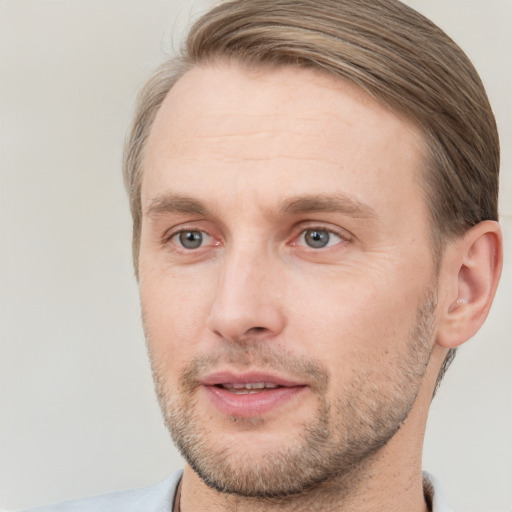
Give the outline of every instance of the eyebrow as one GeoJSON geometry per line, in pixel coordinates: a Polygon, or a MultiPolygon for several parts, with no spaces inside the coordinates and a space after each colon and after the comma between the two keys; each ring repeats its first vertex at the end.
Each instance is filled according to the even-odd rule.
{"type": "MultiPolygon", "coordinates": [[[[314,195],[293,197],[281,201],[278,210],[282,214],[295,214],[319,212],[335,212],[358,218],[371,219],[377,216],[375,210],[368,205],[359,201],[350,195],[344,194],[336,194],[332,195],[314,195]]],[[[155,197],[146,210],[146,214],[151,217],[166,213],[178,213],[202,215],[206,215],[210,212],[201,202],[192,198],[169,193],[165,193],[155,197]]]]}
{"type": "Polygon", "coordinates": [[[206,215],[208,212],[207,208],[200,202],[194,199],[184,196],[166,193],[156,196],[151,202],[149,206],[146,210],[146,214],[150,217],[165,213],[180,213],[189,214],[206,215]]]}
{"type": "Polygon", "coordinates": [[[359,201],[350,195],[344,194],[335,194],[333,195],[318,195],[304,196],[288,199],[282,202],[280,208],[281,212],[286,213],[338,212],[354,217],[359,218],[369,219],[377,217],[376,211],[368,205],[359,201]]]}

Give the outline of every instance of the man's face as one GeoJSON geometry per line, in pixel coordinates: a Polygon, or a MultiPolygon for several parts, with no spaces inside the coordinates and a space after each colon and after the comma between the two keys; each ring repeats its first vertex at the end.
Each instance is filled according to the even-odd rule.
{"type": "Polygon", "coordinates": [[[419,391],[433,342],[436,288],[435,271],[429,241],[428,213],[421,192],[421,173],[424,157],[419,131],[350,84],[312,71],[285,68],[255,71],[221,64],[189,71],[170,92],[156,118],[146,147],[142,193],[143,215],[140,254],[140,291],[147,338],[159,399],[172,435],[188,462],[207,484],[217,489],[250,496],[291,494],[331,477],[347,475],[378,451],[401,427],[419,391]]]}

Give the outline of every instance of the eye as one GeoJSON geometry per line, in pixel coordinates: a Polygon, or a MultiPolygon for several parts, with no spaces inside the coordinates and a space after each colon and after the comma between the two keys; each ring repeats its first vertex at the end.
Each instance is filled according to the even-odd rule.
{"type": "Polygon", "coordinates": [[[340,236],[331,231],[322,229],[307,229],[300,235],[299,239],[299,243],[300,243],[314,249],[320,249],[334,245],[339,243],[343,240],[340,236]]]}
{"type": "Polygon", "coordinates": [[[178,245],[185,249],[192,250],[197,249],[201,247],[207,243],[211,238],[208,234],[203,231],[195,230],[185,230],[177,233],[173,236],[171,240],[178,245]]]}

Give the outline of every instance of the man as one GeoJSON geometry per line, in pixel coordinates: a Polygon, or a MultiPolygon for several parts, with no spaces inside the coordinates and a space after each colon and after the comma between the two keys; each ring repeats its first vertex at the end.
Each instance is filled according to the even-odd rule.
{"type": "Polygon", "coordinates": [[[241,0],[222,4],[202,17],[190,31],[183,55],[166,63],[144,88],[126,152],[125,173],[134,223],[133,254],[156,389],[167,426],[186,461],[184,471],[156,487],[56,506],[51,510],[300,511],[448,511],[432,477],[421,473],[421,447],[431,398],[457,347],[475,334],[489,311],[501,271],[501,234],[497,219],[499,148],[494,118],[478,75],[461,50],[435,25],[395,0],[241,0]]]}

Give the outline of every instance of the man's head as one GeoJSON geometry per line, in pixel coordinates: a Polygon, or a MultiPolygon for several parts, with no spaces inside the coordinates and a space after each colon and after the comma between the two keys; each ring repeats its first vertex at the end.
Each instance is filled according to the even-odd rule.
{"type": "Polygon", "coordinates": [[[396,1],[245,1],[222,4],[197,22],[188,38],[184,56],[165,65],[144,90],[127,152],[125,169],[134,220],[134,258],[139,279],[146,332],[160,402],[173,436],[194,471],[212,488],[246,496],[285,496],[334,479],[351,488],[360,474],[384,449],[396,452],[397,438],[407,447],[424,427],[426,397],[430,398],[446,351],[461,343],[478,328],[492,300],[500,261],[498,228],[485,220],[496,218],[498,145],[493,116],[479,79],[465,56],[437,27],[396,1]]]}
{"type": "Polygon", "coordinates": [[[190,30],[181,56],[171,59],[163,65],[142,91],[132,133],[127,143],[125,173],[134,223],[134,260],[137,273],[141,217],[140,190],[143,173],[143,149],[155,115],[167,93],[181,76],[196,65],[228,60],[254,67],[288,66],[315,69],[352,82],[397,113],[409,119],[421,129],[428,156],[423,173],[426,200],[432,217],[432,235],[438,250],[443,239],[461,234],[480,221],[497,218],[499,143],[495,120],[483,86],[474,67],[459,47],[433,23],[402,3],[394,0],[344,0],[328,1],[300,0],[253,0],[225,2],[201,18],[190,30]]]}

